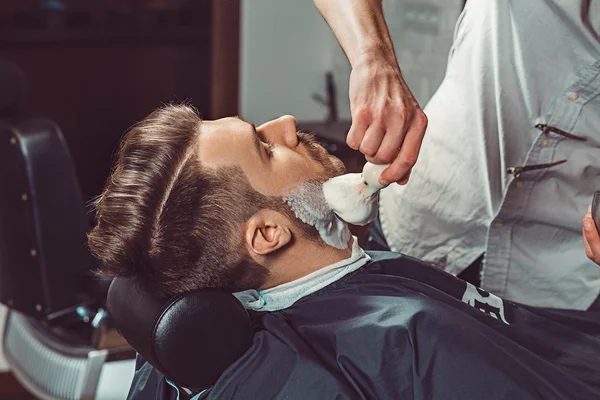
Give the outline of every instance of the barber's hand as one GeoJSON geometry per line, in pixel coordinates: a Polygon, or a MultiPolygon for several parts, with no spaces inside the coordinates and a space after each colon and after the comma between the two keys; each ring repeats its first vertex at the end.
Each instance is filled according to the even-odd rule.
{"type": "Polygon", "coordinates": [[[593,219],[591,213],[591,206],[590,206],[583,220],[583,230],[584,245],[587,257],[589,258],[597,264],[600,265],[600,235],[596,227],[593,219]]]}
{"type": "Polygon", "coordinates": [[[402,184],[407,183],[412,169],[416,162],[427,125],[427,119],[403,79],[396,61],[386,61],[383,56],[370,55],[362,58],[354,65],[350,78],[349,90],[352,119],[352,126],[347,137],[347,144],[352,148],[360,151],[367,156],[367,160],[376,164],[392,163],[382,174],[380,180],[383,185],[395,182],[402,184]]]}

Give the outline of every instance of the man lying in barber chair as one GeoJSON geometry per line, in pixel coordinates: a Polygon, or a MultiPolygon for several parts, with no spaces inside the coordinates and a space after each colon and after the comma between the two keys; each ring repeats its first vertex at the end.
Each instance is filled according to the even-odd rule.
{"type": "MultiPolygon", "coordinates": [[[[315,229],[298,220],[282,198],[306,181],[322,181],[344,172],[341,162],[328,154],[309,135],[297,133],[294,117],[282,117],[257,128],[235,117],[203,122],[189,106],[177,105],[160,108],[132,129],[124,139],[115,169],[97,203],[98,224],[88,239],[91,249],[104,262],[103,274],[134,279],[140,290],[161,297],[206,288],[219,288],[234,294],[251,315],[254,331],[252,346],[222,374],[215,384],[201,391],[198,398],[223,399],[329,399],[333,398],[404,399],[600,399],[600,318],[592,312],[541,309],[508,302],[418,260],[390,252],[364,252],[353,237],[343,250],[326,245],[315,229]]],[[[140,356],[129,398],[175,398],[187,394],[163,376],[159,363],[149,364],[140,356]]],[[[198,367],[213,360],[197,359],[198,367]]]]}

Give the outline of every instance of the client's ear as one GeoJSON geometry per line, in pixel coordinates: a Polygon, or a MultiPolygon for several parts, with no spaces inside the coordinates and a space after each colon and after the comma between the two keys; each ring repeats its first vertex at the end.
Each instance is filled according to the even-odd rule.
{"type": "Polygon", "coordinates": [[[252,216],[246,223],[245,239],[250,253],[264,256],[282,248],[291,242],[292,238],[292,233],[289,226],[291,221],[282,214],[273,210],[263,209],[252,216]]]}

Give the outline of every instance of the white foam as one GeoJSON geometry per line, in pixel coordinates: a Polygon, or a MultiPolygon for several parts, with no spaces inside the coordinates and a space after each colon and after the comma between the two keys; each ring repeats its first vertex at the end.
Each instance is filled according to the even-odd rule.
{"type": "Polygon", "coordinates": [[[339,249],[345,249],[349,247],[351,234],[346,223],[341,220],[336,215],[328,206],[323,193],[322,184],[319,182],[305,182],[288,193],[283,199],[290,207],[301,221],[316,228],[324,242],[329,245],[339,249]]]}
{"type": "Polygon", "coordinates": [[[379,189],[367,186],[361,174],[355,173],[353,174],[347,174],[335,177],[329,180],[323,184],[323,191],[325,199],[330,208],[343,220],[351,224],[358,225],[365,225],[376,219],[378,210],[379,189]]]}

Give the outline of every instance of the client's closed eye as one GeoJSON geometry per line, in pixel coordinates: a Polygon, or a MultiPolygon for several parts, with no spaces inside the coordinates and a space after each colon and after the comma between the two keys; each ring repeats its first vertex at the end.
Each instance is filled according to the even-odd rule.
{"type": "Polygon", "coordinates": [[[266,144],[267,144],[267,153],[270,158],[272,156],[275,145],[274,143],[269,140],[265,138],[261,138],[261,141],[266,144]]]}
{"type": "Polygon", "coordinates": [[[253,130],[255,145],[259,148],[262,143],[264,150],[269,159],[273,156],[273,151],[277,146],[262,129],[257,131],[255,124],[250,124],[253,130]]]}

